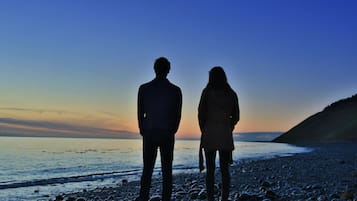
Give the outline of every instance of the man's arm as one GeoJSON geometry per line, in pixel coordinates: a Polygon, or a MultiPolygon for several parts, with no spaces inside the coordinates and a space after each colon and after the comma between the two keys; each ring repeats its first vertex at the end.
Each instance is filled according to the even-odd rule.
{"type": "Polygon", "coordinates": [[[182,93],[180,89],[178,87],[177,98],[177,108],[176,112],[177,116],[176,117],[174,133],[176,133],[179,127],[180,122],[181,118],[182,108],[182,93]]]}
{"type": "Polygon", "coordinates": [[[142,134],[143,136],[143,124],[144,116],[143,105],[144,101],[143,100],[142,87],[140,86],[138,93],[137,108],[137,112],[138,124],[141,136],[142,134]]]}

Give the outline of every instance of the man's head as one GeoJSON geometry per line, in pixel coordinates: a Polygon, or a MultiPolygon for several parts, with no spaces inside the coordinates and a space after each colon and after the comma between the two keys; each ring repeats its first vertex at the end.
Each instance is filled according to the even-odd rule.
{"type": "Polygon", "coordinates": [[[157,58],[154,64],[154,68],[156,76],[156,77],[161,78],[166,78],[168,73],[169,73],[170,69],[170,63],[167,58],[163,57],[157,58]]]}

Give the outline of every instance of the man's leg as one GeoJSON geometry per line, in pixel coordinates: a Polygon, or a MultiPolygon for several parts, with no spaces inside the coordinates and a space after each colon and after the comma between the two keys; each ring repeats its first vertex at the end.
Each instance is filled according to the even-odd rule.
{"type": "Polygon", "coordinates": [[[160,148],[161,162],[163,179],[162,188],[163,186],[162,193],[162,201],[170,201],[171,197],[172,189],[172,164],[173,160],[174,140],[174,135],[170,136],[168,136],[168,138],[162,142],[160,148]]]}
{"type": "Polygon", "coordinates": [[[206,182],[207,196],[209,201],[214,200],[214,183],[215,165],[216,151],[209,151],[205,150],[206,164],[207,169],[206,174],[206,182]]]}
{"type": "Polygon", "coordinates": [[[149,195],[151,182],[152,175],[154,167],[157,154],[157,145],[149,138],[151,137],[143,137],[143,163],[144,161],[143,170],[141,181],[140,198],[145,201],[149,199],[149,195]]]}
{"type": "Polygon", "coordinates": [[[230,177],[229,168],[230,158],[231,158],[230,154],[232,154],[231,151],[219,151],[220,163],[220,167],[222,179],[222,201],[227,201],[229,196],[230,182],[230,177]]]}

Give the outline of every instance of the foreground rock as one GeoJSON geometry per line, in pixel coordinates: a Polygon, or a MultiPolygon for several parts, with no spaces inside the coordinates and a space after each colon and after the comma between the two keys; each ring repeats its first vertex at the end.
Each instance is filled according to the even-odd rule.
{"type": "MultiPolygon", "coordinates": [[[[262,201],[289,201],[287,200],[330,201],[357,200],[357,144],[349,143],[342,144],[324,144],[306,145],[314,148],[314,152],[292,156],[235,164],[231,169],[231,188],[230,199],[238,201],[251,201],[255,200],[262,201]]],[[[50,200],[109,200],[132,201],[138,196],[139,188],[139,181],[125,182],[118,181],[119,185],[103,188],[98,188],[64,195],[60,195],[50,200]]],[[[174,188],[172,194],[176,201],[205,200],[207,195],[205,190],[204,173],[195,173],[174,175],[174,188]]],[[[151,195],[156,201],[161,193],[161,178],[155,178],[152,183],[151,195]]],[[[217,169],[217,184],[215,188],[217,200],[219,196],[220,178],[219,172],[217,169]]]]}

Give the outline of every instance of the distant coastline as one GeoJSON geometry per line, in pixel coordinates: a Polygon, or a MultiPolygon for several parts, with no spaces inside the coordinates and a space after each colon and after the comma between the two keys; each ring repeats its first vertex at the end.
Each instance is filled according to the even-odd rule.
{"type": "Polygon", "coordinates": [[[284,133],[282,132],[278,132],[278,131],[276,132],[248,132],[234,133],[234,140],[237,141],[256,142],[269,142],[281,135],[284,133]]]}
{"type": "Polygon", "coordinates": [[[82,139],[140,139],[140,136],[136,137],[135,136],[131,137],[122,137],[104,136],[68,136],[60,135],[56,136],[50,135],[43,135],[39,136],[33,135],[13,134],[6,134],[0,133],[0,137],[10,137],[27,138],[66,138],[77,139],[75,138],[82,139]]]}
{"type": "MultiPolygon", "coordinates": [[[[100,136],[83,136],[61,135],[36,135],[16,134],[0,133],[0,137],[24,137],[55,138],[76,138],[83,139],[87,138],[92,139],[141,139],[141,137],[139,133],[133,133],[132,136],[119,137],[113,136],[108,136],[104,135],[100,136]]],[[[283,134],[283,132],[238,132],[240,133],[235,133],[233,134],[234,138],[235,141],[250,142],[268,142],[283,134]]],[[[197,137],[178,137],[175,139],[180,140],[198,140],[201,138],[197,137]]]]}

